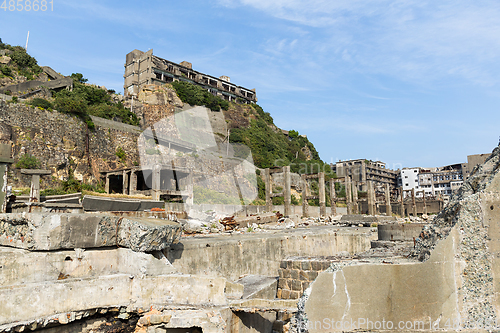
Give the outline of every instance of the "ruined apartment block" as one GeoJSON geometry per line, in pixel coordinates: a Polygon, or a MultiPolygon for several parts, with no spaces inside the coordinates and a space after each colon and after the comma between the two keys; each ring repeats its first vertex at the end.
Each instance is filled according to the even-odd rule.
{"type": "Polygon", "coordinates": [[[363,159],[352,160],[340,161],[332,165],[332,169],[340,178],[350,176],[352,181],[356,183],[359,191],[366,192],[368,188],[367,181],[372,181],[375,186],[384,186],[388,184],[391,190],[396,188],[399,171],[395,171],[387,168],[385,163],[378,161],[374,161],[363,159]]]}
{"type": "Polygon", "coordinates": [[[153,49],[145,52],[136,49],[126,55],[125,71],[124,78],[124,93],[125,97],[137,96],[139,91],[144,85],[153,84],[159,85],[176,81],[183,81],[193,83],[206,89],[214,95],[222,98],[228,101],[244,103],[257,103],[257,98],[255,89],[248,89],[234,84],[230,82],[230,77],[226,76],[215,77],[193,70],[191,63],[184,61],[179,64],[170,61],[153,55],[153,49]]]}

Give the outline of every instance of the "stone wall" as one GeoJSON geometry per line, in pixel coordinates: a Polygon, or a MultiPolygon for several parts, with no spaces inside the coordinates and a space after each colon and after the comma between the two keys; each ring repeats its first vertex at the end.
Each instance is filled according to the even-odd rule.
{"type": "Polygon", "coordinates": [[[279,270],[278,271],[279,277],[277,297],[284,299],[298,299],[309,286],[317,277],[319,273],[329,268],[331,264],[331,260],[319,257],[312,258],[302,257],[293,257],[281,261],[279,270]]]}

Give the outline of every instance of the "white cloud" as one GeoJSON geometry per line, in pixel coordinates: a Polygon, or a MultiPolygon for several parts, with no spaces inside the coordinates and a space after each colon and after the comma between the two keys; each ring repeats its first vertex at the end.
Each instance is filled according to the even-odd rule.
{"type": "MultiPolygon", "coordinates": [[[[336,62],[347,64],[362,72],[380,73],[391,75],[407,81],[431,81],[449,76],[458,77],[483,85],[492,85],[498,82],[500,74],[500,68],[497,64],[500,59],[500,3],[486,0],[472,2],[463,0],[434,1],[426,0],[419,1],[385,0],[371,1],[349,0],[311,0],[307,1],[293,0],[221,0],[221,4],[232,7],[245,6],[252,7],[265,13],[270,16],[283,20],[293,27],[315,32],[296,36],[294,43],[295,52],[325,68],[336,62]]],[[[264,48],[272,54],[281,53],[292,40],[289,36],[281,36],[281,42],[274,49],[264,48]]]]}

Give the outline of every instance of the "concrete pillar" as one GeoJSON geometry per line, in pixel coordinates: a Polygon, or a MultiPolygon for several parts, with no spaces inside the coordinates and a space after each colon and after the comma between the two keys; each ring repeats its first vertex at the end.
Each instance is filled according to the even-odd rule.
{"type": "Polygon", "coordinates": [[[412,208],[413,216],[417,216],[416,202],[415,197],[415,190],[414,187],[411,191],[412,199],[412,208]]]}
{"type": "Polygon", "coordinates": [[[152,199],[155,200],[159,201],[160,199],[160,183],[161,179],[160,175],[161,167],[160,165],[154,165],[152,172],[152,199]]]}
{"type": "Polygon", "coordinates": [[[191,205],[195,204],[194,203],[194,181],[193,170],[190,170],[189,174],[187,177],[187,186],[186,186],[188,194],[187,201],[186,199],[186,204],[191,205]]]}
{"type": "Polygon", "coordinates": [[[132,170],[130,176],[130,182],[129,191],[130,195],[132,195],[136,193],[137,189],[137,172],[139,171],[132,170]]]}
{"type": "Polygon", "coordinates": [[[372,181],[368,181],[368,191],[367,195],[368,201],[368,214],[371,215],[375,215],[375,196],[374,189],[372,181]]]}
{"type": "Polygon", "coordinates": [[[330,199],[331,211],[331,215],[335,216],[337,214],[336,207],[336,195],[335,184],[333,180],[334,179],[330,179],[330,199]]]}
{"type": "Polygon", "coordinates": [[[320,172],[318,182],[319,180],[319,198],[320,212],[320,216],[326,216],[326,204],[325,185],[325,176],[324,172],[320,172]]]}
{"type": "Polygon", "coordinates": [[[304,217],[308,217],[309,215],[309,211],[308,213],[309,207],[309,205],[307,200],[308,192],[308,186],[306,178],[306,175],[301,175],[302,183],[302,216],[304,217]]]}
{"type": "Polygon", "coordinates": [[[345,179],[345,190],[346,198],[347,214],[353,214],[352,209],[352,201],[351,192],[352,188],[351,187],[351,181],[350,176],[346,176],[345,179]]]}
{"type": "Polygon", "coordinates": [[[105,192],[108,194],[110,194],[110,183],[109,176],[110,175],[106,174],[105,185],[105,192]]]}
{"type": "Polygon", "coordinates": [[[30,202],[40,202],[40,175],[36,174],[33,174],[32,176],[30,194],[30,202]]]}
{"type": "Polygon", "coordinates": [[[353,181],[352,184],[351,189],[352,187],[352,193],[353,201],[352,208],[353,214],[359,214],[358,195],[358,191],[357,182],[353,181]]]}
{"type": "Polygon", "coordinates": [[[122,193],[126,195],[130,194],[129,193],[129,174],[127,170],[124,170],[122,176],[122,193]]]}
{"type": "Polygon", "coordinates": [[[291,181],[290,166],[284,166],[283,168],[284,184],[284,188],[283,192],[284,196],[284,216],[290,216],[291,214],[291,181]]]}
{"type": "Polygon", "coordinates": [[[32,176],[30,192],[30,202],[40,202],[40,176],[43,175],[50,175],[51,171],[47,170],[33,169],[21,169],[21,173],[23,174],[30,175],[32,176]]]}
{"type": "Polygon", "coordinates": [[[386,211],[386,215],[388,216],[392,216],[392,208],[390,198],[390,189],[389,184],[386,184],[385,191],[385,195],[386,211]]]}
{"type": "Polygon", "coordinates": [[[427,208],[425,194],[425,190],[422,191],[423,197],[423,214],[427,214],[427,208]]]}
{"type": "Polygon", "coordinates": [[[366,184],[364,185],[362,185],[362,189],[360,190],[364,191],[363,190],[367,191],[367,178],[366,165],[365,161],[362,161],[361,164],[361,173],[360,178],[359,178],[362,184],[366,184]]]}
{"type": "Polygon", "coordinates": [[[405,213],[404,200],[404,193],[402,188],[399,188],[400,200],[401,217],[405,217],[405,213]]]}
{"type": "Polygon", "coordinates": [[[271,196],[272,190],[271,177],[270,170],[271,169],[267,168],[264,170],[265,174],[264,173],[265,180],[264,178],[265,184],[266,206],[266,211],[271,213],[272,209],[272,200],[271,196]]]}

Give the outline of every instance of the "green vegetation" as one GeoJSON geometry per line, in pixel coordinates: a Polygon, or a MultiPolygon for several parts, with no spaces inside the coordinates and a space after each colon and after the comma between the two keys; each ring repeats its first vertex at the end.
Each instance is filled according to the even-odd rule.
{"type": "MultiPolygon", "coordinates": [[[[18,74],[22,75],[28,80],[32,80],[43,71],[40,66],[38,66],[36,59],[29,55],[23,47],[19,46],[10,46],[12,45],[2,43],[0,39],[0,49],[6,49],[12,51],[12,54],[9,55],[16,67],[18,74]]],[[[12,68],[5,66],[3,66],[0,71],[3,76],[13,76],[12,68]]]]}
{"type": "Polygon", "coordinates": [[[254,164],[260,168],[267,168],[275,166],[283,166],[290,165],[292,172],[304,174],[316,173],[320,171],[325,171],[326,181],[332,177],[335,178],[335,174],[331,170],[330,166],[322,161],[312,143],[305,137],[299,136],[298,132],[293,130],[289,132],[288,136],[284,135],[281,131],[275,129],[272,118],[269,113],[264,112],[262,108],[256,104],[252,104],[251,107],[256,115],[256,119],[251,119],[249,128],[231,128],[230,143],[241,143],[249,147],[252,153],[254,164]],[[310,151],[310,157],[306,156],[305,151],[310,151]]]}
{"type": "MultiPolygon", "coordinates": [[[[127,124],[135,125],[139,125],[139,121],[136,115],[122,105],[122,103],[114,103],[111,98],[112,90],[105,90],[93,85],[85,84],[88,80],[80,73],[74,73],[70,76],[73,78],[73,87],[72,91],[64,89],[59,91],[52,91],[53,95],[53,102],[40,99],[36,99],[30,104],[34,106],[49,110],[54,108],[61,112],[75,115],[82,119],[92,130],[94,126],[89,115],[120,121],[127,124]]],[[[37,63],[36,59],[29,55],[23,47],[19,46],[13,46],[2,43],[0,38],[0,49],[6,49],[13,52],[9,55],[12,60],[12,65],[0,67],[0,77],[13,76],[14,71],[28,80],[34,80],[43,70],[37,63]]]]}
{"type": "Polygon", "coordinates": [[[111,96],[108,91],[95,86],[86,84],[87,81],[81,73],[72,73],[74,87],[72,91],[62,90],[58,92],[54,92],[54,107],[59,111],[76,115],[83,119],[92,130],[94,127],[89,115],[101,117],[107,119],[118,120],[124,123],[132,125],[139,125],[139,121],[136,115],[124,107],[121,102],[115,104],[111,100],[111,96]]]}
{"type": "Polygon", "coordinates": [[[16,168],[21,169],[39,169],[41,165],[41,163],[36,157],[29,154],[25,154],[20,157],[18,161],[15,165],[16,168]]]}
{"type": "Polygon", "coordinates": [[[11,68],[6,66],[2,66],[1,68],[0,66],[0,72],[5,76],[11,77],[12,75],[12,70],[11,68]]]}
{"type": "Polygon", "coordinates": [[[205,106],[213,111],[228,110],[229,106],[228,102],[217,96],[212,95],[211,93],[199,86],[192,84],[188,82],[180,81],[176,81],[170,84],[175,89],[177,94],[183,103],[187,103],[191,105],[201,105],[205,106]]]}
{"type": "Polygon", "coordinates": [[[118,147],[115,154],[116,154],[116,155],[121,161],[122,162],[124,163],[126,159],[126,154],[124,150],[120,147],[118,147]]]}
{"type": "Polygon", "coordinates": [[[51,195],[61,195],[81,192],[84,191],[88,191],[101,193],[105,193],[105,191],[102,182],[95,185],[83,183],[75,178],[73,170],[70,167],[69,172],[69,176],[67,180],[60,182],[59,186],[52,188],[46,189],[41,191],[40,194],[44,196],[51,195]]]}
{"type": "Polygon", "coordinates": [[[51,102],[42,98],[35,98],[29,103],[34,107],[38,107],[47,110],[52,110],[53,108],[53,106],[51,102]]]}

